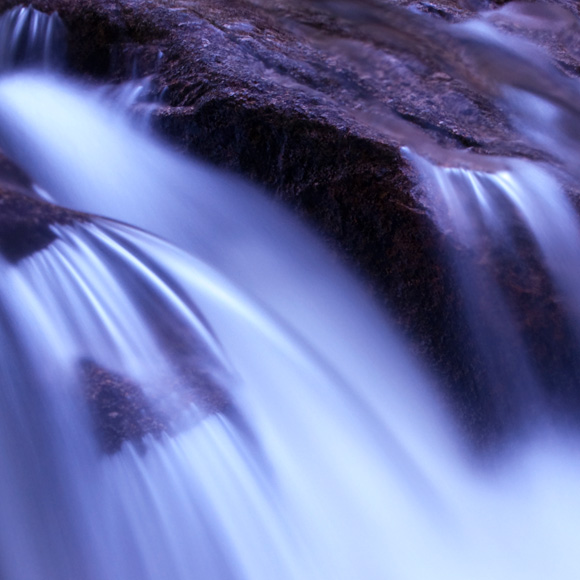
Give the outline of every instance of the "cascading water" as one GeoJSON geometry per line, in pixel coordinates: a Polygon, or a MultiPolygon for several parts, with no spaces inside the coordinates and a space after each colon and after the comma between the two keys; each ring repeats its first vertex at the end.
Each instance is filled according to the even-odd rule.
{"type": "Polygon", "coordinates": [[[54,70],[61,66],[66,49],[66,35],[65,28],[57,14],[48,16],[40,12],[24,8],[17,8],[0,17],[0,70],[4,71],[16,68],[30,67],[54,70]]]}
{"type": "MultiPolygon", "coordinates": [[[[488,160],[486,170],[476,170],[459,167],[439,167],[407,150],[407,157],[417,168],[428,186],[426,204],[432,208],[433,218],[455,243],[456,276],[466,298],[466,314],[492,384],[497,390],[495,404],[498,413],[504,414],[503,422],[518,423],[521,413],[537,419],[546,411],[545,393],[558,391],[558,385],[542,388],[540,383],[548,377],[539,377],[538,373],[547,361],[539,360],[530,341],[538,342],[538,337],[528,337],[522,329],[527,324],[518,319],[516,300],[522,301],[521,291],[540,296],[563,307],[571,325],[566,338],[557,348],[569,351],[568,358],[555,381],[564,390],[566,381],[562,374],[566,374],[569,381],[577,381],[577,330],[573,327],[578,319],[577,249],[580,245],[580,231],[574,208],[557,181],[544,169],[527,161],[515,160],[488,160]],[[516,287],[510,297],[509,285],[516,287]]],[[[530,300],[526,311],[518,313],[520,318],[538,316],[537,310],[550,308],[547,304],[535,304],[530,300]]],[[[547,317],[546,324],[556,324],[556,316],[543,312],[547,317]]]]}
{"type": "MultiPolygon", "coordinates": [[[[3,467],[0,483],[0,577],[9,579],[268,579],[576,578],[579,572],[575,549],[580,469],[574,459],[575,441],[546,420],[532,429],[524,446],[488,470],[470,464],[444,407],[432,391],[430,381],[358,287],[304,229],[246,185],[173,154],[137,131],[92,93],[64,78],[36,71],[5,75],[0,81],[0,143],[58,204],[132,224],[88,216],[73,224],[51,225],[53,240],[45,248],[19,260],[1,259],[0,311],[1,361],[0,445],[3,467]],[[167,243],[135,226],[167,238],[167,243]]],[[[498,161],[497,170],[444,169],[408,151],[409,158],[430,182],[434,220],[461,245],[478,251],[486,235],[509,240],[512,230],[497,215],[507,207],[523,218],[547,263],[553,265],[555,283],[574,303],[574,280],[569,273],[579,235],[572,213],[553,176],[529,163],[498,161]]],[[[517,409],[539,380],[515,325],[507,334],[517,359],[517,409]]],[[[500,302],[499,317],[510,309],[488,275],[481,274],[500,302]]],[[[482,350],[496,336],[481,335],[482,350]]]]}

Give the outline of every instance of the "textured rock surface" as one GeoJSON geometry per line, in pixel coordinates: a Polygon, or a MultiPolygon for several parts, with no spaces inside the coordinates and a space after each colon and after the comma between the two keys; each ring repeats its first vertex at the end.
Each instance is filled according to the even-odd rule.
{"type": "MultiPolygon", "coordinates": [[[[530,5],[442,0],[435,2],[262,2],[245,0],[149,1],[39,0],[33,4],[44,11],[58,10],[69,29],[69,61],[74,72],[95,79],[125,80],[136,67],[139,74],[152,74],[165,102],[156,115],[157,127],[179,147],[257,181],[307,219],[366,276],[375,295],[386,302],[420,354],[432,362],[448,384],[471,429],[481,434],[499,429],[500,422],[490,397],[489,381],[471,343],[464,314],[465,299],[453,280],[453,263],[440,250],[449,244],[434,226],[422,201],[416,177],[401,155],[400,145],[409,145],[429,155],[452,151],[537,158],[542,156],[513,127],[498,99],[503,80],[521,87],[539,83],[541,91],[551,95],[558,91],[549,74],[540,74],[529,62],[509,50],[500,49],[458,25],[479,12],[483,21],[536,42],[550,52],[560,70],[571,76],[579,70],[576,4],[530,5]],[[527,13],[532,24],[523,28],[518,13],[527,13]],[[552,24],[549,29],[532,25],[535,17],[552,24]]],[[[506,282],[518,297],[522,283],[531,302],[558,308],[551,290],[544,284],[528,284],[534,273],[522,274],[514,263],[506,282]]],[[[520,315],[532,338],[553,323],[544,317],[520,315]]],[[[565,91],[555,96],[565,103],[570,96],[565,91]]],[[[0,0],[0,9],[16,2],[0,0]]]]}
{"type": "Polygon", "coordinates": [[[83,361],[81,365],[82,379],[84,383],[86,395],[98,438],[104,452],[110,454],[117,452],[125,441],[130,441],[137,445],[147,435],[159,436],[169,428],[169,421],[167,417],[153,410],[139,386],[127,379],[103,368],[91,361],[83,361]]]}

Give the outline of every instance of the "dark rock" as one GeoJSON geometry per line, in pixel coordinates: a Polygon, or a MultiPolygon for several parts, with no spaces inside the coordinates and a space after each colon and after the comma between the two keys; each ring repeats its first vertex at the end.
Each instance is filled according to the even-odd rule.
{"type": "Polygon", "coordinates": [[[156,378],[156,383],[163,386],[146,395],[141,385],[90,360],[80,361],[80,375],[96,434],[103,451],[108,454],[113,454],[120,450],[124,442],[131,442],[141,450],[145,450],[142,440],[147,435],[158,437],[163,433],[171,434],[180,428],[180,417],[193,405],[200,419],[210,414],[220,413],[231,417],[234,422],[238,420],[237,412],[226,390],[208,370],[208,362],[205,350],[198,337],[191,336],[191,330],[180,332],[179,328],[172,327],[166,336],[161,337],[163,351],[174,366],[173,372],[156,378]]]}
{"type": "Polygon", "coordinates": [[[85,385],[87,399],[94,423],[95,429],[104,452],[110,454],[117,452],[125,441],[131,441],[138,444],[146,434],[157,436],[168,429],[168,420],[160,413],[154,411],[139,387],[128,379],[111,372],[91,361],[87,360],[81,362],[82,379],[85,385]]]}
{"type": "Polygon", "coordinates": [[[46,247],[57,238],[50,226],[56,224],[67,225],[86,221],[90,218],[84,214],[65,209],[46,202],[38,198],[28,177],[16,166],[0,154],[0,253],[9,261],[14,263],[46,247]]]}
{"type": "MultiPolygon", "coordinates": [[[[105,254],[108,266],[114,268],[116,281],[123,287],[131,289],[132,302],[156,343],[156,348],[165,358],[167,367],[155,381],[164,385],[156,404],[164,409],[165,414],[172,418],[193,404],[201,415],[219,413],[226,414],[234,410],[229,388],[235,382],[220,351],[219,343],[204,315],[190,296],[177,285],[170,285],[175,296],[170,298],[155,285],[145,282],[141,272],[135,268],[128,268],[124,258],[120,259],[117,251],[105,254]],[[177,405],[166,404],[163,398],[177,400],[177,405]],[[182,308],[177,308],[175,300],[179,300],[182,308]],[[184,315],[185,308],[190,315],[184,315]]],[[[151,273],[163,280],[166,275],[138,245],[124,240],[123,247],[151,273]]]]}

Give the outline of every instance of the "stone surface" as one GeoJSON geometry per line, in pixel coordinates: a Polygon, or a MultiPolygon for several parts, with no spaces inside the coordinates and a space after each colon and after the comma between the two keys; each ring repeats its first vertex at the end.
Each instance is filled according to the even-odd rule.
{"type": "Polygon", "coordinates": [[[149,325],[158,340],[159,351],[165,354],[171,369],[154,377],[152,385],[145,386],[127,377],[111,371],[101,364],[88,359],[79,362],[80,379],[83,384],[96,435],[104,453],[113,454],[119,451],[126,441],[145,451],[143,438],[149,435],[159,438],[163,433],[171,434],[179,430],[184,413],[195,413],[199,420],[211,414],[220,413],[227,416],[233,421],[238,421],[238,414],[230,396],[225,387],[227,374],[200,337],[167,310],[153,306],[145,313],[149,325]]]}
{"type": "Polygon", "coordinates": [[[87,360],[81,362],[81,370],[82,380],[85,386],[86,396],[99,442],[103,451],[108,454],[112,454],[120,450],[123,443],[127,441],[139,445],[144,437],[149,434],[158,437],[169,428],[169,419],[152,408],[139,386],[126,378],[111,372],[91,361],[87,360]]]}
{"type": "Polygon", "coordinates": [[[46,202],[39,198],[32,188],[29,178],[17,167],[7,159],[0,155],[0,252],[9,262],[16,262],[44,248],[57,238],[50,228],[52,224],[71,225],[77,222],[83,222],[89,219],[87,215],[65,209],[46,202]]]}

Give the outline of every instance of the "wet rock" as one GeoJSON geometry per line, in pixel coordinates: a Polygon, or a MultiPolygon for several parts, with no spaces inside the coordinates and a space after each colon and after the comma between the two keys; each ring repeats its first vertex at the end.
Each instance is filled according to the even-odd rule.
{"type": "Polygon", "coordinates": [[[82,379],[85,385],[86,395],[96,432],[103,451],[109,455],[119,451],[124,441],[130,441],[138,445],[147,434],[158,436],[168,429],[168,419],[159,412],[154,411],[139,386],[126,378],[111,372],[89,360],[84,360],[80,364],[82,379]]]}
{"type": "Polygon", "coordinates": [[[191,353],[203,350],[199,338],[183,333],[179,338],[179,342],[175,342],[176,331],[172,330],[171,344],[165,344],[164,353],[174,365],[173,372],[163,373],[154,378],[154,384],[146,388],[127,377],[113,372],[91,360],[82,360],[79,364],[80,376],[97,438],[104,453],[113,454],[119,451],[125,442],[130,442],[140,450],[145,451],[143,440],[148,434],[159,438],[163,433],[172,434],[181,428],[181,420],[185,412],[191,415],[183,427],[190,428],[192,411],[200,419],[210,414],[221,413],[237,421],[237,412],[227,391],[207,369],[209,363],[199,355],[195,356],[191,353]]]}
{"type": "Polygon", "coordinates": [[[106,361],[83,360],[79,362],[81,381],[85,387],[85,392],[97,436],[105,453],[112,454],[120,450],[124,442],[129,442],[144,450],[143,440],[148,434],[158,437],[163,433],[173,434],[183,428],[191,428],[191,419],[200,420],[212,414],[221,414],[235,420],[237,413],[229,389],[234,382],[224,363],[200,329],[211,335],[212,331],[195,304],[185,295],[179,296],[183,303],[197,320],[198,328],[152,287],[148,286],[132,268],[117,268],[116,281],[125,288],[133,288],[133,302],[156,343],[156,351],[163,360],[152,366],[150,361],[143,361],[148,367],[147,375],[137,381],[108,369],[106,361]]]}
{"type": "Polygon", "coordinates": [[[87,215],[62,208],[49,203],[39,198],[34,190],[28,177],[16,166],[6,158],[0,155],[0,253],[9,261],[14,263],[46,247],[57,238],[50,226],[55,224],[66,225],[88,221],[87,215]]]}

